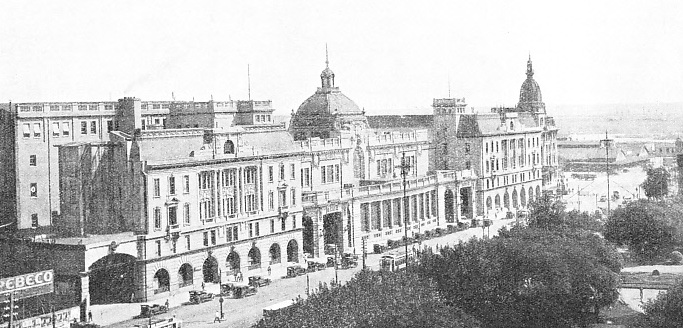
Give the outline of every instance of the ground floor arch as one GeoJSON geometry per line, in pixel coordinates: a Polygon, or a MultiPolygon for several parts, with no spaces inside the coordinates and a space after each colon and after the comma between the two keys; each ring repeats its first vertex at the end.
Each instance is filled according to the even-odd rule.
{"type": "MultiPolygon", "coordinates": [[[[323,215],[323,239],[325,245],[337,245],[337,247],[343,247],[343,224],[342,219],[341,212],[334,212],[323,215]]],[[[382,218],[378,216],[380,223],[382,218]]]]}
{"type": "Polygon", "coordinates": [[[529,192],[528,196],[529,198],[529,202],[532,202],[534,199],[534,194],[533,187],[529,187],[529,192]]]}
{"type": "Polygon", "coordinates": [[[298,263],[299,261],[299,255],[298,242],[293,239],[288,242],[287,249],[287,261],[289,262],[293,262],[298,263]]]}
{"type": "Polygon", "coordinates": [[[89,291],[91,299],[91,304],[102,304],[131,302],[132,295],[135,291],[134,275],[136,258],[127,254],[114,253],[106,256],[93,263],[89,269],[89,291]]]}
{"type": "Polygon", "coordinates": [[[226,259],[226,265],[228,269],[234,273],[240,272],[240,257],[238,253],[236,251],[232,250],[228,255],[226,259]]]}
{"type": "Polygon", "coordinates": [[[518,208],[519,203],[518,200],[518,193],[516,189],[512,191],[512,204],[513,208],[518,208]]]}
{"type": "Polygon", "coordinates": [[[509,210],[510,208],[510,197],[508,192],[506,191],[505,191],[503,199],[503,204],[505,208],[509,210]]]}
{"type": "Polygon", "coordinates": [[[487,196],[486,201],[486,209],[487,211],[491,211],[492,209],[493,204],[492,200],[490,196],[487,196]]]}
{"type": "Polygon", "coordinates": [[[496,194],[495,197],[495,203],[494,201],[496,209],[499,209],[501,206],[501,202],[500,195],[496,194]]]}
{"type": "Polygon", "coordinates": [[[204,262],[203,267],[203,281],[205,282],[216,283],[220,281],[219,269],[217,260],[213,256],[209,256],[204,262]]]}
{"type": "Polygon", "coordinates": [[[277,264],[281,263],[281,254],[280,245],[277,243],[273,243],[275,244],[272,244],[269,251],[270,257],[270,263],[273,264],[277,264]]]}
{"type": "Polygon", "coordinates": [[[540,197],[541,193],[540,188],[540,186],[536,186],[536,188],[535,193],[537,198],[540,197]]]}
{"type": "Polygon", "coordinates": [[[193,283],[193,270],[192,266],[188,263],[184,263],[180,268],[178,272],[178,283],[180,288],[194,284],[193,283]]]}
{"type": "Polygon", "coordinates": [[[314,254],[314,239],[315,241],[314,232],[314,228],[313,219],[309,216],[305,215],[302,217],[303,235],[303,251],[310,254],[314,254]]]}
{"type": "Polygon", "coordinates": [[[249,265],[249,270],[261,268],[261,253],[258,247],[254,246],[253,246],[248,253],[249,265]]]}
{"type": "Polygon", "coordinates": [[[521,188],[520,193],[520,200],[521,206],[525,207],[527,205],[526,192],[524,188],[521,188]]]}
{"type": "Polygon", "coordinates": [[[158,293],[166,292],[170,290],[170,278],[169,274],[167,270],[163,268],[157,270],[154,276],[154,284],[155,294],[160,294],[158,293]]]}

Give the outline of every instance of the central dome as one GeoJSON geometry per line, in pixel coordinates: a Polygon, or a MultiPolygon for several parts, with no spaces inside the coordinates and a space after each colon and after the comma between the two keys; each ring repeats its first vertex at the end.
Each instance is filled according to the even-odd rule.
{"type": "Polygon", "coordinates": [[[360,114],[363,112],[356,103],[338,90],[322,90],[325,88],[321,88],[301,104],[296,112],[297,115],[315,115],[344,114],[360,114]]]}
{"type": "Polygon", "coordinates": [[[527,63],[526,79],[523,83],[520,89],[520,94],[519,98],[518,109],[531,112],[545,112],[545,106],[542,100],[542,96],[540,88],[538,84],[533,77],[534,73],[530,56],[527,63]]]}

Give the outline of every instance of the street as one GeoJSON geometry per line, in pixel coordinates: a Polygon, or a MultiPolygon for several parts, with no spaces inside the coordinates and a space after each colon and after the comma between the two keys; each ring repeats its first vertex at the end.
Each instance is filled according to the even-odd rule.
{"type": "Polygon", "coordinates": [[[571,178],[572,172],[565,172],[566,185],[570,193],[562,198],[567,202],[567,210],[577,210],[591,213],[600,208],[607,208],[607,201],[599,201],[603,195],[609,200],[611,209],[614,209],[623,203],[624,197],[629,197],[633,200],[646,197],[640,189],[640,185],[646,178],[646,172],[640,167],[629,168],[627,172],[621,171],[619,173],[610,175],[610,192],[612,195],[608,195],[607,186],[607,175],[603,172],[593,173],[598,176],[593,180],[584,180],[571,178]],[[615,200],[611,198],[616,190],[619,194],[619,198],[615,200]]]}
{"type": "MultiPolygon", "coordinates": [[[[256,295],[241,299],[225,298],[223,304],[224,320],[220,323],[213,323],[215,311],[220,311],[220,304],[217,298],[212,301],[195,305],[184,305],[177,307],[172,307],[168,313],[158,316],[162,319],[174,316],[184,322],[183,327],[203,327],[207,325],[214,325],[218,327],[249,327],[258,321],[262,316],[262,308],[299,296],[306,298],[307,276],[312,293],[322,282],[328,283],[335,279],[335,271],[332,267],[328,269],[293,278],[276,279],[268,286],[260,288],[256,295]]],[[[515,222],[511,220],[494,221],[494,225],[483,231],[482,227],[473,228],[428,240],[422,243],[424,247],[444,246],[450,244],[456,244],[474,237],[480,238],[484,234],[494,236],[501,227],[515,222]]],[[[337,270],[337,275],[340,282],[346,282],[362,269],[362,260],[359,258],[359,266],[353,269],[337,270]]],[[[107,326],[114,328],[127,328],[147,323],[149,319],[131,319],[107,326]]],[[[366,264],[370,269],[377,270],[379,266],[380,254],[368,254],[366,264]]],[[[110,310],[108,315],[106,308],[101,308],[104,317],[120,315],[123,311],[110,310]]],[[[138,312],[140,303],[118,305],[116,306],[134,307],[138,312]]],[[[207,286],[207,291],[219,288],[215,285],[207,286]]],[[[106,319],[114,321],[116,317],[110,317],[106,319]]],[[[107,306],[111,309],[116,309],[112,306],[107,306]]]]}

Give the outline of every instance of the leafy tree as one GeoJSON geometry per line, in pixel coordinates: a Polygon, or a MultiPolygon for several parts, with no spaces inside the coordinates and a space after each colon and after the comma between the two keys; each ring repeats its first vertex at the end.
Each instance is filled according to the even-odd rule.
{"type": "Polygon", "coordinates": [[[552,231],[529,228],[514,228],[501,231],[501,235],[490,240],[476,240],[443,249],[437,254],[428,252],[421,258],[420,273],[436,282],[441,293],[452,304],[456,304],[466,312],[475,316],[487,327],[568,327],[585,324],[596,319],[598,309],[614,302],[618,296],[617,289],[618,273],[621,269],[618,254],[599,237],[589,232],[568,230],[552,231]]]}
{"type": "Polygon", "coordinates": [[[653,300],[649,301],[643,306],[646,316],[648,322],[652,328],[674,328],[683,327],[683,305],[683,282],[680,282],[672,288],[669,288],[666,293],[661,293],[653,300]]]}
{"type": "Polygon", "coordinates": [[[549,194],[543,194],[541,197],[529,203],[530,212],[529,215],[529,227],[549,230],[565,225],[566,213],[566,208],[564,204],[555,200],[549,194]]]}
{"type": "Polygon", "coordinates": [[[642,259],[650,259],[671,250],[677,239],[680,241],[681,230],[678,218],[683,214],[683,209],[680,205],[672,206],[662,203],[656,203],[642,200],[630,203],[624,207],[615,209],[612,213],[605,226],[605,238],[612,242],[623,245],[628,245],[631,251],[642,259]]]}
{"type": "Polygon", "coordinates": [[[456,308],[446,304],[443,297],[439,295],[434,284],[419,277],[414,273],[394,273],[383,271],[371,271],[363,270],[345,285],[332,288],[321,286],[319,292],[313,294],[307,299],[299,302],[286,311],[260,320],[254,327],[258,328],[275,327],[432,327],[480,327],[480,322],[456,308]]]}
{"type": "Polygon", "coordinates": [[[647,176],[645,181],[641,185],[642,189],[644,190],[645,194],[649,199],[654,198],[660,199],[668,194],[668,182],[670,178],[670,174],[665,168],[661,167],[659,168],[649,168],[647,171],[647,176]]]}

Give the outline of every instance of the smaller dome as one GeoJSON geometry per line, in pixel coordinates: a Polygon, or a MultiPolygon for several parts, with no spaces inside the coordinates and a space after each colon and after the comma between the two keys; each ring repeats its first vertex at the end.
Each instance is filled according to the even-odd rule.
{"type": "Polygon", "coordinates": [[[332,70],[328,67],[326,67],[321,73],[321,78],[334,78],[335,75],[332,70]]]}

